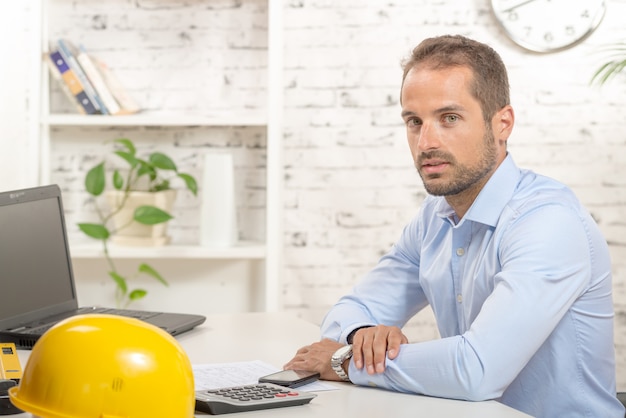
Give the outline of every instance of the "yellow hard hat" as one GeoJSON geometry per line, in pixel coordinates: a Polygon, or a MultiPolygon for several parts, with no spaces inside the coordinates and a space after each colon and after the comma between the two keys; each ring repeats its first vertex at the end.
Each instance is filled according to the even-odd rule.
{"type": "Polygon", "coordinates": [[[27,362],[19,386],[9,389],[10,400],[19,408],[42,418],[193,418],[195,403],[193,374],[189,359],[180,345],[172,336],[155,326],[136,319],[110,315],[89,314],[76,316],[63,321],[48,330],[36,343],[27,362]]]}

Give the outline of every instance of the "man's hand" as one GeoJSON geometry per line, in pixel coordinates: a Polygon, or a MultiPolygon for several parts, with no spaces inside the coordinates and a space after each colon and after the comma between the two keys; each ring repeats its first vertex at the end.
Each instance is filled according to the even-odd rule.
{"type": "Polygon", "coordinates": [[[305,370],[320,372],[320,378],[324,380],[330,380],[341,381],[331,366],[331,356],[344,344],[328,339],[323,340],[312,344],[299,349],[293,359],[284,365],[283,369],[305,370]]]}
{"type": "Polygon", "coordinates": [[[354,335],[353,340],[353,358],[356,367],[360,369],[365,367],[368,374],[382,373],[385,369],[385,358],[395,359],[399,353],[400,345],[408,343],[408,339],[401,331],[398,327],[379,325],[377,326],[359,329],[354,335]]]}

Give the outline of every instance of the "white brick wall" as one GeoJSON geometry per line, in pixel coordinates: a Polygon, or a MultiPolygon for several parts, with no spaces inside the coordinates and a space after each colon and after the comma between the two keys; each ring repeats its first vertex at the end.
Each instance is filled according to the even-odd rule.
{"type": "MultiPolygon", "coordinates": [[[[626,38],[626,1],[608,1],[609,11],[600,28],[584,44],[557,54],[537,55],[523,51],[505,38],[489,12],[489,1],[349,1],[295,0],[286,3],[285,89],[285,164],[286,188],[285,239],[285,308],[318,323],[330,305],[372,267],[380,255],[391,245],[403,226],[415,212],[424,195],[419,177],[414,173],[399,114],[400,61],[422,38],[445,33],[459,33],[487,42],[499,51],[509,68],[513,103],[518,121],[509,145],[517,164],[559,179],[572,187],[593,214],[610,242],[614,268],[619,387],[626,390],[626,221],[626,182],[623,178],[626,165],[626,81],[624,77],[601,89],[587,85],[603,57],[595,51],[602,44],[626,38]]],[[[437,335],[429,312],[410,323],[409,334],[414,341],[437,335]]]]}
{"type": "MultiPolygon", "coordinates": [[[[488,43],[498,50],[508,66],[517,121],[509,147],[518,164],[554,177],[571,186],[597,219],[610,244],[614,267],[618,380],[620,390],[626,390],[626,90],[626,76],[601,89],[587,85],[603,56],[596,51],[601,45],[626,38],[626,0],[607,0],[609,11],[600,28],[581,45],[563,52],[541,56],[523,51],[506,39],[489,12],[489,1],[421,0],[285,0],[285,112],[284,145],[285,183],[284,309],[318,323],[328,308],[358,280],[394,242],[404,224],[412,217],[425,195],[409,156],[399,115],[400,62],[423,37],[457,32],[488,43]]],[[[265,105],[266,4],[264,0],[141,0],[133,2],[122,0],[51,0],[54,4],[51,26],[54,35],[81,41],[112,66],[146,108],[195,112],[218,109],[259,108],[265,105]]],[[[262,233],[265,141],[262,128],[204,128],[191,130],[161,129],[131,130],[87,129],[56,132],[53,153],[53,180],[63,184],[70,216],[76,215],[84,200],[80,185],[85,168],[101,150],[101,141],[122,135],[142,138],[142,146],[148,149],[153,141],[165,145],[198,175],[198,154],[210,148],[233,149],[237,166],[245,171],[238,180],[242,234],[254,237],[262,233]]],[[[193,241],[197,222],[197,203],[185,201],[179,209],[182,221],[172,226],[177,242],[193,241]]],[[[434,338],[437,334],[429,311],[412,321],[407,331],[413,340],[434,338]]]]}

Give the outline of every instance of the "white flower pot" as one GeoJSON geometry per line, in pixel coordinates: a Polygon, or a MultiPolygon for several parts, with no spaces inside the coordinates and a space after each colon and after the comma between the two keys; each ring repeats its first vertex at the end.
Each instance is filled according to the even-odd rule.
{"type": "MultiPolygon", "coordinates": [[[[168,244],[171,238],[167,235],[167,222],[154,225],[144,225],[133,220],[133,216],[134,212],[137,207],[147,205],[154,206],[171,214],[176,194],[176,190],[165,190],[157,192],[142,192],[134,191],[130,193],[126,202],[121,210],[113,216],[113,222],[116,232],[111,236],[111,241],[116,244],[130,246],[160,246],[168,244]]],[[[107,202],[113,210],[121,205],[124,195],[122,191],[107,191],[106,196],[107,202]]]]}

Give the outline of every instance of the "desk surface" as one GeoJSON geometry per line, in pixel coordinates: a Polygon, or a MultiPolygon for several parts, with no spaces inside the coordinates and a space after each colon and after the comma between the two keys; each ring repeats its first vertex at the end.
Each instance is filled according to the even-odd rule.
{"type": "MultiPolygon", "coordinates": [[[[192,363],[197,364],[261,360],[280,368],[293,356],[297,349],[318,339],[319,327],[288,314],[274,313],[246,313],[240,314],[209,315],[205,323],[196,329],[176,337],[187,352],[192,363]]],[[[333,416],[370,418],[391,417],[397,418],[430,417],[445,418],[449,417],[486,418],[520,418],[529,416],[495,401],[479,402],[468,402],[397,393],[379,389],[360,387],[347,383],[332,382],[339,390],[319,392],[317,397],[309,405],[224,415],[224,417],[293,417],[296,412],[298,417],[328,417],[333,416]]],[[[19,351],[20,359],[24,368],[30,351],[19,351]]],[[[30,414],[12,415],[17,418],[30,417],[30,414]]]]}

